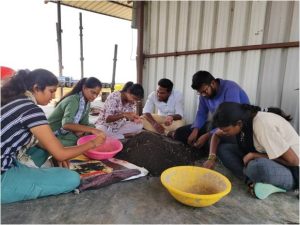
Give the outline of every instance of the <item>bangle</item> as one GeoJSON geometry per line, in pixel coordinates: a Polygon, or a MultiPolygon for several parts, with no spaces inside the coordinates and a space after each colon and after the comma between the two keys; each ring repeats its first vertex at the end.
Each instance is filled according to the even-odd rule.
{"type": "Polygon", "coordinates": [[[209,154],[208,159],[209,160],[216,160],[217,156],[216,158],[216,154],[209,154]]]}

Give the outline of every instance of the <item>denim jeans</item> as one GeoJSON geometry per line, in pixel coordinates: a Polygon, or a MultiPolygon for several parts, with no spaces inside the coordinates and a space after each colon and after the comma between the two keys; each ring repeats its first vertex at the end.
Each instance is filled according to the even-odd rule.
{"type": "Polygon", "coordinates": [[[237,144],[221,143],[218,147],[217,155],[219,159],[225,167],[229,169],[234,175],[240,179],[247,180],[250,182],[256,183],[259,182],[271,184],[278,187],[282,188],[286,190],[292,190],[297,187],[296,180],[292,173],[291,169],[285,166],[280,164],[273,160],[265,158],[258,158],[250,161],[245,168],[243,161],[243,157],[247,154],[240,149],[237,144]]]}
{"type": "Polygon", "coordinates": [[[290,169],[280,164],[275,161],[265,158],[256,158],[258,159],[251,160],[245,168],[244,171],[245,175],[252,181],[255,183],[259,182],[271,184],[280,188],[282,188],[289,191],[294,189],[296,185],[294,178],[290,169]]]}
{"type": "Polygon", "coordinates": [[[246,154],[240,150],[237,144],[229,143],[220,143],[218,147],[217,154],[218,159],[220,160],[223,165],[231,171],[234,175],[240,179],[245,179],[245,176],[243,172],[244,167],[243,158],[246,154]]]}

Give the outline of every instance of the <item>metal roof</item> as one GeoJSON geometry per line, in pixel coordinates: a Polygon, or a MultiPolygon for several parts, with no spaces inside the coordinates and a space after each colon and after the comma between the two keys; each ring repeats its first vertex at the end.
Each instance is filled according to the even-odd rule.
{"type": "MultiPolygon", "coordinates": [[[[80,1],[60,0],[61,5],[69,6],[75,8],[101,14],[118,18],[131,21],[132,19],[132,15],[133,1],[90,1],[92,0],[84,1],[80,1]]],[[[57,3],[57,0],[49,0],[45,2],[50,2],[57,3]]]]}

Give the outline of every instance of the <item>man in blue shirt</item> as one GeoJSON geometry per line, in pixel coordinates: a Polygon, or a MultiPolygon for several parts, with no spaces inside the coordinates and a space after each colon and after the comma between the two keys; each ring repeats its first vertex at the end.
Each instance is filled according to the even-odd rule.
{"type": "Polygon", "coordinates": [[[199,96],[199,105],[196,117],[193,124],[190,124],[177,129],[174,134],[174,138],[186,144],[199,148],[203,147],[207,142],[211,134],[209,130],[211,127],[210,121],[209,123],[208,118],[209,113],[213,114],[218,107],[222,102],[233,102],[250,104],[249,99],[246,93],[238,84],[234,82],[229,80],[215,79],[209,72],[205,71],[198,71],[193,75],[191,87],[198,92],[199,96]]]}

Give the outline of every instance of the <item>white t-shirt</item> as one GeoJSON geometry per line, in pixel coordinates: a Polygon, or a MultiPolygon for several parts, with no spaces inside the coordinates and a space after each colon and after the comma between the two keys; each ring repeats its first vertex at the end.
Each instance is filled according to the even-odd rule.
{"type": "Polygon", "coordinates": [[[253,122],[253,135],[254,145],[257,151],[262,153],[266,153],[270,159],[274,159],[279,157],[282,155],[290,148],[291,148],[299,158],[299,137],[297,133],[290,123],[282,117],[274,113],[264,112],[258,112],[256,116],[254,117],[253,122]]]}
{"type": "Polygon", "coordinates": [[[154,107],[156,107],[158,112],[158,115],[165,115],[163,116],[179,114],[183,117],[183,97],[180,91],[172,90],[172,92],[169,97],[167,102],[159,101],[156,94],[156,91],[154,91],[149,95],[145,105],[143,109],[143,113],[153,113],[154,111],[154,107]]]}

